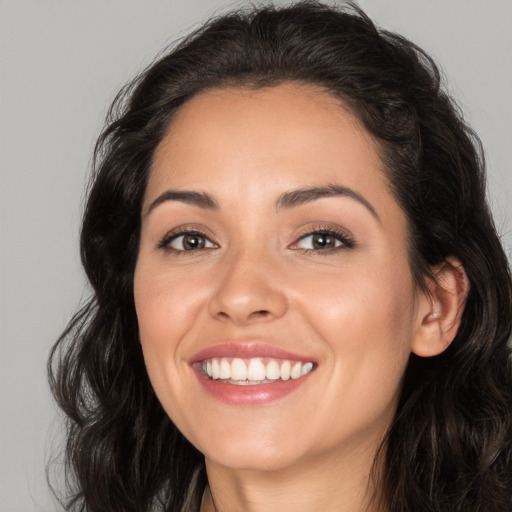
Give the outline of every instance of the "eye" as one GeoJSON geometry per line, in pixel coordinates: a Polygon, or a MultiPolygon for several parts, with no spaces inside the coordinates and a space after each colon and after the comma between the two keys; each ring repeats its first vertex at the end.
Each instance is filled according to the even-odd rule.
{"type": "Polygon", "coordinates": [[[353,244],[349,237],[345,234],[331,229],[322,229],[320,230],[316,230],[301,236],[297,242],[292,247],[292,249],[301,249],[307,251],[327,251],[342,248],[352,248],[353,244]]]}
{"type": "Polygon", "coordinates": [[[203,234],[198,232],[181,232],[168,235],[161,242],[159,246],[168,250],[181,252],[186,251],[195,251],[205,249],[215,248],[217,246],[203,234]]]}
{"type": "Polygon", "coordinates": [[[313,249],[317,250],[328,249],[332,249],[342,245],[341,241],[331,234],[327,233],[313,233],[315,234],[310,234],[303,237],[298,241],[297,246],[298,248],[307,249],[313,249]]]}

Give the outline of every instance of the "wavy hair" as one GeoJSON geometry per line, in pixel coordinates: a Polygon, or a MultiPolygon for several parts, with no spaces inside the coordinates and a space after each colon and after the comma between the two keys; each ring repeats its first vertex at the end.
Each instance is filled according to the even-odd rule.
{"type": "Polygon", "coordinates": [[[68,479],[67,495],[62,500],[66,510],[88,512],[198,511],[206,480],[203,456],[181,435],[159,404],[148,379],[141,350],[133,297],[133,278],[139,242],[141,203],[155,150],[180,106],[200,91],[231,86],[261,88],[291,81],[317,85],[347,103],[378,143],[390,187],[408,219],[410,264],[416,284],[424,288],[429,269],[453,255],[462,262],[471,285],[457,336],[447,351],[433,358],[410,357],[398,408],[381,452],[384,462],[386,507],[393,512],[509,512],[512,508],[512,366],[509,340],[512,322],[512,288],[508,264],[486,203],[484,161],[480,143],[452,99],[443,91],[439,70],[428,54],[400,35],[378,29],[358,7],[348,3],[336,8],[315,2],[302,2],[279,8],[271,6],[243,9],[212,20],[170,49],[120,92],[109,111],[108,122],[96,146],[93,173],[81,229],[81,258],[93,292],[87,303],[79,310],[53,348],[48,365],[52,391],[67,420],[66,464],[68,479]]]}

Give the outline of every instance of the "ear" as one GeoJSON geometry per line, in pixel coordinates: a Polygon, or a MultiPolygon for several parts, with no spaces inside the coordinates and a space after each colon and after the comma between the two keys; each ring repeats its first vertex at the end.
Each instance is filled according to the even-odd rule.
{"type": "Polygon", "coordinates": [[[419,302],[418,311],[418,324],[412,344],[412,352],[421,357],[430,357],[440,354],[451,344],[458,330],[465,303],[470,287],[466,273],[460,261],[454,257],[448,257],[443,263],[433,269],[434,280],[429,281],[429,294],[423,294],[419,302]]]}

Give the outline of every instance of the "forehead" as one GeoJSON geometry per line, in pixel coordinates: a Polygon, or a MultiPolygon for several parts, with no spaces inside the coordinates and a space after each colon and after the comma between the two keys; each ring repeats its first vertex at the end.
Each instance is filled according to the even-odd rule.
{"type": "Polygon", "coordinates": [[[214,189],[214,193],[230,195],[236,189],[243,193],[246,201],[263,190],[269,196],[280,194],[286,187],[334,184],[348,187],[377,196],[386,196],[394,202],[388,190],[377,144],[359,120],[340,99],[315,86],[293,83],[287,83],[276,86],[257,89],[239,88],[218,89],[198,94],[180,108],[170,125],[168,132],[157,148],[146,195],[147,200],[167,187],[177,188],[214,189]]]}

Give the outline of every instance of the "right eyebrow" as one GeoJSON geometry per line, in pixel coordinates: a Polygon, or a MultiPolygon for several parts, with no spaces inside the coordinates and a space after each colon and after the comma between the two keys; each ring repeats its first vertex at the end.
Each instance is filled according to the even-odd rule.
{"type": "Polygon", "coordinates": [[[212,196],[204,192],[167,190],[156,198],[149,206],[144,216],[148,215],[158,206],[168,201],[177,201],[196,206],[203,209],[214,210],[218,210],[219,208],[218,204],[212,196]]]}

